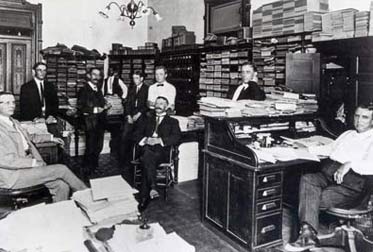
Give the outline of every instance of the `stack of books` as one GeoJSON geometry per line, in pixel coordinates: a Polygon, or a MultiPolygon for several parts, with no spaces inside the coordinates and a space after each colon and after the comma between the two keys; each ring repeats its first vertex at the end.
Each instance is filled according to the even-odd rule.
{"type": "Polygon", "coordinates": [[[253,11],[253,37],[257,38],[298,33],[305,31],[312,31],[318,29],[320,20],[317,13],[326,13],[329,9],[329,5],[328,0],[298,0],[288,1],[282,0],[267,4],[266,4],[253,11]],[[309,12],[313,12],[311,14],[304,15],[309,12]],[[307,21],[307,28],[304,27],[307,21]]]}
{"type": "Polygon", "coordinates": [[[364,37],[368,36],[369,26],[369,22],[370,12],[368,11],[360,11],[355,14],[355,37],[364,37]]]}
{"type": "Polygon", "coordinates": [[[369,28],[369,36],[373,36],[373,3],[371,0],[370,9],[370,13],[369,28]]]}

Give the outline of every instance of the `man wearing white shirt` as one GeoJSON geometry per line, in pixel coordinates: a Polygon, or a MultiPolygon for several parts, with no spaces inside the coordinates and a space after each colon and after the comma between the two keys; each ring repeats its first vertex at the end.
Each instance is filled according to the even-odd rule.
{"type": "Polygon", "coordinates": [[[69,199],[70,189],[74,191],[86,189],[86,187],[83,182],[78,179],[67,167],[61,164],[51,165],[46,165],[39,153],[29,138],[27,133],[23,130],[19,122],[10,117],[14,114],[15,108],[15,101],[14,96],[10,93],[4,92],[0,92],[0,180],[0,188],[15,189],[23,188],[43,184],[48,188],[55,202],[69,199]]]}
{"type": "Polygon", "coordinates": [[[124,83],[119,77],[118,74],[118,70],[114,68],[110,68],[109,70],[109,74],[108,78],[104,81],[102,88],[102,92],[104,96],[111,95],[118,95],[120,98],[125,99],[127,98],[128,90],[127,86],[124,83]]]}
{"type": "Polygon", "coordinates": [[[174,110],[175,106],[176,90],[174,86],[166,81],[167,75],[167,69],[163,66],[157,66],[155,70],[156,83],[150,86],[148,92],[148,106],[150,109],[154,109],[155,102],[157,98],[157,97],[161,96],[167,98],[168,102],[169,102],[168,109],[174,110]]]}
{"type": "Polygon", "coordinates": [[[33,73],[34,79],[26,83],[21,86],[20,95],[20,116],[21,120],[28,121],[34,120],[36,118],[43,118],[47,119],[47,122],[51,122],[55,120],[54,118],[58,112],[58,98],[56,88],[52,84],[47,82],[45,79],[47,72],[47,68],[46,64],[42,62],[39,62],[34,65],[33,69],[33,73]]]}
{"type": "Polygon", "coordinates": [[[266,96],[265,97],[265,92],[258,86],[257,81],[257,74],[256,70],[254,66],[248,62],[245,63],[241,65],[241,79],[242,83],[236,88],[232,85],[228,91],[228,98],[232,99],[233,101],[249,99],[252,100],[265,100],[266,96]]]}
{"type": "Polygon", "coordinates": [[[329,145],[309,148],[309,151],[315,154],[330,157],[323,163],[321,172],[303,175],[301,179],[299,193],[299,217],[301,224],[300,234],[296,242],[286,245],[287,251],[304,251],[317,245],[317,234],[319,222],[319,209],[327,209],[333,207],[347,208],[356,206],[366,195],[366,177],[363,175],[373,175],[373,108],[365,106],[360,106],[355,110],[354,121],[355,130],[350,130],[345,132],[329,145]]]}

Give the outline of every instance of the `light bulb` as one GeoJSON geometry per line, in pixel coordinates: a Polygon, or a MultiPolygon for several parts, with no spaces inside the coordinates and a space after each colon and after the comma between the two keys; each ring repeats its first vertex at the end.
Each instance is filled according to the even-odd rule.
{"type": "Polygon", "coordinates": [[[153,15],[155,16],[155,17],[158,22],[164,19],[157,13],[153,15]]]}

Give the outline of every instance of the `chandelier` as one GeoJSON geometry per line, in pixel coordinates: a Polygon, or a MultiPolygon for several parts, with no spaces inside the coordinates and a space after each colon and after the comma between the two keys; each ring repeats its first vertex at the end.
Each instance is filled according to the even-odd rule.
{"type": "Polygon", "coordinates": [[[157,21],[161,21],[163,19],[162,18],[159,14],[153,7],[149,6],[145,6],[144,2],[140,1],[136,4],[135,0],[131,0],[128,4],[119,4],[116,2],[110,2],[106,7],[104,11],[100,11],[99,14],[104,18],[109,18],[108,12],[111,10],[112,6],[116,6],[119,9],[120,13],[119,20],[124,21],[126,17],[130,19],[129,23],[132,29],[135,24],[136,24],[135,19],[152,14],[154,15],[157,21]]]}

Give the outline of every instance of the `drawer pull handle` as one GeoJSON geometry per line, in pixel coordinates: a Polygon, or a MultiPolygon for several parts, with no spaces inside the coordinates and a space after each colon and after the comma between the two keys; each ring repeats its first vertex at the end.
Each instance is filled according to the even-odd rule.
{"type": "Polygon", "coordinates": [[[275,175],[271,175],[269,176],[265,176],[263,179],[263,183],[267,183],[271,181],[275,180],[276,176],[275,175]]]}
{"type": "Polygon", "coordinates": [[[268,225],[270,226],[263,227],[261,230],[261,234],[265,234],[269,232],[273,231],[277,228],[276,227],[275,225],[268,225]]]}
{"type": "Polygon", "coordinates": [[[276,191],[275,189],[271,189],[269,190],[265,190],[263,193],[263,197],[265,197],[273,195],[277,192],[276,191]]]}
{"type": "Polygon", "coordinates": [[[262,207],[262,210],[265,211],[271,209],[276,208],[277,204],[273,202],[272,203],[266,204],[265,203],[262,207]]]}

